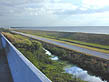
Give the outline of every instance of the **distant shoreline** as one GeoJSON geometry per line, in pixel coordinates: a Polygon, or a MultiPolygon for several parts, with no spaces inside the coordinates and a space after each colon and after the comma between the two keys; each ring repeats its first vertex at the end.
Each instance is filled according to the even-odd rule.
{"type": "Polygon", "coordinates": [[[34,30],[45,31],[49,31],[62,32],[75,32],[84,33],[97,34],[109,34],[109,26],[67,26],[69,27],[65,26],[61,27],[63,26],[58,27],[60,26],[56,27],[55,26],[53,27],[10,27],[13,29],[17,29],[21,30],[19,29],[26,30],[34,30]]]}

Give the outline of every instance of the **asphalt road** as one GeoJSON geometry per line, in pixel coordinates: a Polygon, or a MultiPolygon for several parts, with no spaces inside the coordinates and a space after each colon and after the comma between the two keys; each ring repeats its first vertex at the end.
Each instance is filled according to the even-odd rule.
{"type": "Polygon", "coordinates": [[[39,37],[34,35],[24,33],[13,31],[11,32],[19,34],[26,36],[36,39],[46,42],[57,45],[62,46],[62,47],[74,50],[84,53],[89,54],[93,56],[99,57],[105,59],[109,60],[109,54],[104,53],[92,50],[91,50],[84,48],[83,48],[76,46],[64,43],[52,40],[50,40],[46,38],[39,37]]]}

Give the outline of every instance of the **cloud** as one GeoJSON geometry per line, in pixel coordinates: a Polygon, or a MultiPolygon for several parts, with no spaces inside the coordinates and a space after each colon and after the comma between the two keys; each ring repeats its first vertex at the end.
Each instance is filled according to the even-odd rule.
{"type": "Polygon", "coordinates": [[[84,8],[90,8],[95,9],[102,8],[108,6],[109,6],[109,0],[83,0],[82,3],[84,8]]]}
{"type": "Polygon", "coordinates": [[[9,1],[5,0],[1,0],[0,3],[1,7],[0,8],[0,16],[15,15],[15,16],[17,15],[21,16],[19,15],[23,16],[25,15],[29,16],[30,14],[30,16],[34,15],[32,16],[41,15],[67,15],[82,14],[87,14],[99,12],[109,11],[109,8],[107,7],[109,4],[108,2],[104,2],[109,0],[83,0],[81,4],[79,5],[81,6],[75,5],[74,6],[73,2],[71,3],[70,1],[65,2],[61,0],[7,0],[9,1]]]}
{"type": "MultiPolygon", "coordinates": [[[[11,26],[16,18],[16,24],[18,22],[22,23],[23,26],[23,22],[20,22],[21,21],[25,19],[25,25],[27,20],[30,22],[32,22],[28,20],[32,20],[37,21],[37,19],[43,21],[40,24],[41,25],[49,25],[49,23],[50,22],[53,21],[53,24],[51,25],[82,25],[87,23],[85,22],[87,22],[94,23],[91,21],[98,21],[100,17],[100,20],[104,26],[104,23],[106,22],[106,25],[108,25],[107,21],[109,17],[108,14],[109,16],[109,1],[107,0],[77,0],[79,1],[71,0],[0,0],[0,19],[2,23],[5,24],[2,21],[4,19],[8,20],[11,26]],[[85,21],[81,21],[82,18],[85,21]],[[26,19],[27,17],[31,17],[27,19],[26,19]],[[10,20],[10,19],[13,21],[12,23],[10,20]],[[48,19],[48,17],[50,17],[49,20],[48,19]],[[11,17],[8,19],[6,18],[11,17]],[[106,21],[105,22],[104,22],[102,20],[106,21]],[[17,21],[18,18],[19,21],[17,21]],[[12,17],[13,19],[11,19],[12,17]],[[70,23],[69,21],[70,19],[70,23]],[[48,22],[46,21],[50,21],[48,22]],[[96,18],[98,19],[95,19],[96,18]]],[[[34,22],[36,24],[31,23],[30,25],[39,25],[39,24],[34,22]]],[[[100,22],[96,23],[99,24],[99,23],[100,22]]],[[[86,24],[90,24],[88,23],[86,24]]]]}
{"type": "Polygon", "coordinates": [[[61,0],[18,0],[20,1],[16,0],[11,0],[5,1],[7,0],[2,0],[1,2],[0,0],[1,9],[2,7],[1,13],[4,15],[11,15],[9,14],[18,15],[37,15],[35,14],[40,15],[48,15],[52,14],[50,15],[56,14],[56,12],[61,12],[69,10],[72,11],[78,8],[77,7],[77,6],[74,5],[70,3],[60,3],[61,0]]]}

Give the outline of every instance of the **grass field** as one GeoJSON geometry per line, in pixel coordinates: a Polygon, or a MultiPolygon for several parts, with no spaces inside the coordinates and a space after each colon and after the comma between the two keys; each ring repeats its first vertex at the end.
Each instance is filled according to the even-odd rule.
{"type": "MultiPolygon", "coordinates": [[[[24,56],[29,60],[42,72],[51,80],[53,81],[51,82],[87,82],[79,79],[80,78],[75,78],[73,75],[66,73],[65,72],[63,68],[64,68],[65,65],[66,67],[66,63],[62,62],[55,61],[50,59],[51,56],[50,56],[46,54],[45,53],[44,49],[43,44],[38,41],[30,39],[30,38],[25,37],[18,34],[9,33],[5,32],[2,32],[8,40],[12,42],[15,47],[19,50],[20,50],[21,54],[22,52],[24,56]]],[[[61,51],[61,49],[58,50],[61,51]]]]}
{"type": "MultiPolygon", "coordinates": [[[[86,48],[90,50],[94,50],[99,52],[108,53],[109,53],[109,45],[104,45],[106,44],[102,45],[104,44],[100,44],[94,43],[95,42],[93,41],[92,40],[93,43],[85,42],[85,41],[74,40],[73,37],[69,37],[71,38],[69,40],[68,37],[70,36],[66,36],[68,35],[68,32],[65,36],[65,32],[63,35],[63,32],[54,32],[44,31],[30,30],[16,30],[18,31],[30,34],[35,35],[40,37],[44,37],[48,39],[54,40],[60,42],[72,45],[77,46],[84,48],[86,48]]],[[[85,35],[86,37],[86,33],[82,33],[85,35]]],[[[90,37],[85,38],[88,39],[90,39],[90,37]]],[[[104,40],[106,40],[102,38],[103,41],[105,42],[104,40]]],[[[104,37],[106,36],[108,35],[104,35],[104,37]]],[[[101,37],[98,35],[97,35],[97,36],[101,37]]],[[[84,36],[81,37],[82,39],[83,37],[84,36]]],[[[80,34],[79,38],[80,36],[81,36],[80,34]]],[[[94,41],[94,37],[93,39],[94,41]]],[[[91,34],[90,35],[91,37],[91,34]]],[[[103,35],[102,36],[103,38],[103,35]]],[[[107,43],[107,40],[106,42],[107,43]]]]}

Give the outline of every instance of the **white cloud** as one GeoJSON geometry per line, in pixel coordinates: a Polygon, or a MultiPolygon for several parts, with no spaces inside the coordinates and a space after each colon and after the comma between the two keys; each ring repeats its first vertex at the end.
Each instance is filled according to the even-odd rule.
{"type": "MultiPolygon", "coordinates": [[[[91,23],[90,26],[93,22],[95,24],[96,20],[98,23],[97,23],[99,26],[99,21],[101,21],[103,25],[106,21],[106,24],[109,25],[107,20],[109,20],[109,7],[108,9],[109,1],[107,0],[82,0],[82,3],[78,2],[80,3],[77,5],[78,1],[76,1],[73,3],[74,0],[72,0],[72,2],[68,0],[69,1],[61,0],[0,0],[0,17],[1,21],[4,19],[9,20],[9,23],[12,24],[16,18],[16,25],[18,23],[17,19],[19,19],[19,22],[23,25],[23,22],[24,21],[28,21],[26,20],[27,17],[31,17],[28,20],[32,24],[28,24],[30,25],[34,24],[32,23],[34,21],[35,24],[33,25],[36,25],[35,21],[39,20],[42,21],[40,25],[43,23],[45,23],[44,25],[46,25],[46,23],[47,22],[47,24],[52,24],[50,23],[49,23],[52,20],[55,26],[56,25],[83,25],[91,23]],[[10,21],[7,17],[13,18],[14,16],[13,22],[10,21]],[[22,20],[22,19],[24,16],[25,18],[22,20]],[[48,17],[50,17],[49,20],[48,19],[48,17]],[[30,20],[34,20],[31,22],[30,20]],[[21,22],[20,22],[21,19],[22,22],[21,22]],[[45,16],[45,21],[44,19],[45,16]],[[82,22],[81,20],[82,18],[82,22]],[[105,22],[103,22],[104,20],[105,22]],[[105,7],[107,8],[104,8],[105,7]],[[48,22],[47,21],[50,21],[48,22]]],[[[3,23],[5,23],[6,22],[1,22],[3,23]]]]}
{"type": "Polygon", "coordinates": [[[109,0],[83,0],[82,5],[83,3],[83,7],[87,8],[91,8],[95,9],[102,8],[106,6],[109,6],[109,0]]]}
{"type": "Polygon", "coordinates": [[[83,7],[81,7],[80,10],[84,11],[89,10],[87,8],[83,7]]]}
{"type": "Polygon", "coordinates": [[[109,11],[105,12],[97,13],[99,12],[88,14],[80,14],[80,16],[93,17],[95,18],[100,17],[98,18],[102,17],[100,18],[105,18],[109,19],[109,11]]]}
{"type": "Polygon", "coordinates": [[[47,3],[49,4],[45,4],[45,7],[48,9],[55,9],[56,11],[56,9],[69,10],[73,10],[77,9],[77,6],[74,5],[70,3],[47,3]]]}
{"type": "MultiPolygon", "coordinates": [[[[101,12],[103,11],[104,13],[103,9],[99,10],[98,9],[109,5],[109,1],[107,0],[83,0],[82,5],[81,7],[78,6],[73,4],[73,1],[72,3],[70,2],[64,2],[61,0],[7,0],[9,1],[5,0],[1,0],[0,3],[1,7],[0,8],[0,16],[1,14],[4,15],[22,15],[20,16],[24,15],[22,16],[27,15],[35,15],[33,16],[40,15],[69,15],[76,14],[91,13],[101,12]]],[[[108,11],[109,9],[106,10],[105,8],[105,11],[108,11]]]]}
{"type": "Polygon", "coordinates": [[[46,11],[46,13],[50,14],[51,12],[52,15],[56,15],[56,13],[61,13],[69,10],[72,11],[76,10],[78,7],[70,3],[46,3],[45,5],[44,3],[43,9],[47,10],[46,11]]]}
{"type": "Polygon", "coordinates": [[[11,0],[5,1],[7,0],[1,0],[0,3],[2,10],[0,12],[4,14],[2,15],[8,15],[12,14],[17,15],[56,15],[57,12],[63,12],[68,10],[73,11],[77,9],[78,7],[76,6],[71,3],[64,3],[60,0],[18,0],[20,1],[16,0],[11,0]]]}

